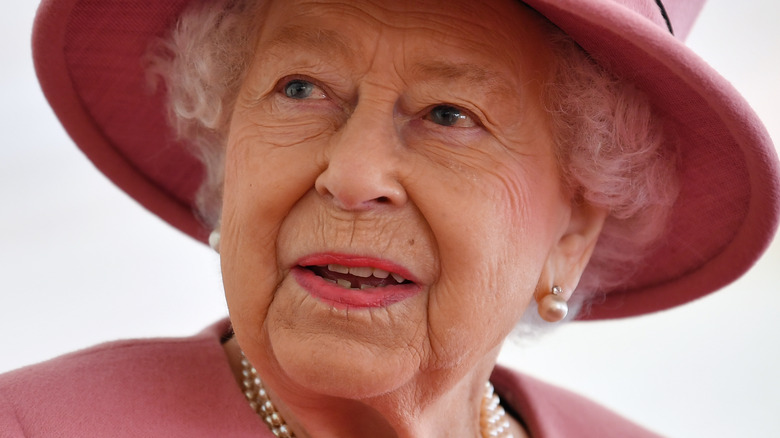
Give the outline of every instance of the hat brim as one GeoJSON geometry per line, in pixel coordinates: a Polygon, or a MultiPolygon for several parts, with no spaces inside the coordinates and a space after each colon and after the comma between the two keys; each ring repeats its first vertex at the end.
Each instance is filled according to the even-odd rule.
{"type": "MultiPolygon", "coordinates": [[[[642,262],[640,269],[617,290],[611,290],[577,318],[586,320],[624,317],[648,313],[683,304],[727,285],[750,268],[773,238],[780,215],[780,180],[776,152],[762,123],[737,91],[662,25],[610,0],[527,0],[527,4],[566,32],[601,64],[645,90],[656,107],[668,117],[668,127],[681,139],[680,176],[682,190],[674,207],[667,233],[642,262]]],[[[91,2],[83,0],[44,1],[37,14],[33,41],[35,66],[43,91],[70,136],[88,157],[113,182],[142,205],[178,229],[205,243],[208,234],[194,212],[193,199],[203,173],[201,165],[173,137],[166,123],[163,90],[150,91],[141,60],[152,37],[163,36],[189,0],[114,2],[91,2]]]]}
{"type": "Polygon", "coordinates": [[[662,26],[613,1],[529,0],[528,4],[571,36],[595,59],[621,77],[628,79],[647,92],[653,103],[669,120],[668,126],[680,139],[680,181],[682,190],[674,206],[669,228],[660,243],[642,262],[642,267],[621,289],[609,293],[603,302],[593,307],[582,319],[602,319],[635,315],[661,310],[688,302],[729,284],[750,268],[772,240],[778,221],[778,159],[771,140],[763,124],[733,86],[662,26]]]}
{"type": "Polygon", "coordinates": [[[33,55],[36,72],[44,94],[68,134],[95,166],[120,188],[146,208],[179,230],[202,242],[207,242],[208,232],[194,213],[194,197],[203,174],[202,166],[174,137],[167,123],[163,90],[154,90],[147,80],[142,59],[147,50],[152,38],[164,35],[190,0],[114,2],[93,2],[78,0],[42,1],[37,12],[33,30],[33,55]]]}

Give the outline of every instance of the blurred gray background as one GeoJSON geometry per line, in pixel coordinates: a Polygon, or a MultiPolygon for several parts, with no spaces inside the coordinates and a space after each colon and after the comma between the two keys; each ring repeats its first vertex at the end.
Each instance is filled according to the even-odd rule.
{"type": "MultiPolygon", "coordinates": [[[[190,335],[226,314],[216,255],[157,219],[111,185],[77,150],[49,110],[35,79],[30,54],[30,32],[37,1],[6,2],[6,12],[0,15],[0,52],[4,57],[0,73],[0,129],[2,136],[0,164],[0,373],[100,342],[121,338],[190,335]]],[[[780,392],[778,335],[780,331],[780,241],[776,240],[768,252],[744,279],[716,294],[672,311],[621,321],[570,324],[535,341],[507,345],[500,359],[506,364],[584,394],[669,437],[780,437],[780,392]]],[[[737,87],[765,121],[774,140],[780,139],[780,31],[780,2],[710,0],[687,42],[737,87]]]]}

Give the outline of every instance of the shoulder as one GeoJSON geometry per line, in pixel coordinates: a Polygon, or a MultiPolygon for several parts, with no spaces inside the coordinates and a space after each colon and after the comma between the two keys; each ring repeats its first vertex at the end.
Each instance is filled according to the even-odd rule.
{"type": "Polygon", "coordinates": [[[62,436],[219,436],[226,423],[245,424],[247,419],[252,423],[256,418],[246,404],[229,370],[218,332],[227,325],[222,322],[193,337],[132,340],[104,344],[0,375],[0,428],[15,427],[32,436],[50,436],[54,432],[62,436]]]}
{"type": "Polygon", "coordinates": [[[658,435],[640,426],[599,404],[569,391],[513,371],[498,365],[490,378],[504,402],[518,413],[534,437],[564,437],[575,436],[583,438],[621,438],[625,437],[640,438],[658,438],[658,435]]]}

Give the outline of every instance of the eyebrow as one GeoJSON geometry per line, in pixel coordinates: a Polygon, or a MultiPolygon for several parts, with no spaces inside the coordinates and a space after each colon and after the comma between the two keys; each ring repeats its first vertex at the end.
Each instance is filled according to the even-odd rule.
{"type": "MultiPolygon", "coordinates": [[[[319,51],[331,57],[338,57],[345,60],[355,60],[359,55],[343,34],[337,31],[328,29],[319,29],[298,25],[288,25],[276,32],[264,43],[265,51],[272,51],[289,49],[291,50],[304,48],[319,51]]],[[[414,76],[420,76],[423,80],[433,82],[441,80],[464,81],[466,85],[477,88],[486,93],[507,93],[511,92],[507,79],[497,72],[486,68],[481,65],[465,62],[455,62],[427,59],[413,64],[411,72],[414,76]]]]}
{"type": "Polygon", "coordinates": [[[323,29],[313,29],[309,27],[296,25],[290,25],[282,28],[271,36],[269,40],[263,44],[266,46],[265,50],[292,49],[311,48],[332,56],[338,56],[345,59],[354,59],[356,56],[356,52],[350,45],[348,40],[341,34],[333,30],[323,29]]]}
{"type": "Polygon", "coordinates": [[[420,75],[425,80],[463,80],[468,86],[477,87],[489,93],[506,93],[510,91],[507,79],[497,72],[487,69],[481,65],[470,63],[454,63],[446,61],[424,61],[414,65],[412,70],[414,74],[420,75]]]}

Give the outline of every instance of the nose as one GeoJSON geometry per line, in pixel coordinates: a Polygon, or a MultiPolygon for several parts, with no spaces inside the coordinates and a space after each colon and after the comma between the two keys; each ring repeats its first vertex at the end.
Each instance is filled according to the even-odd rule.
{"type": "Polygon", "coordinates": [[[334,137],[329,146],[327,167],[318,177],[315,182],[315,189],[322,196],[328,199],[340,209],[358,211],[373,209],[383,205],[390,206],[401,206],[407,201],[407,194],[404,187],[399,180],[401,141],[394,124],[392,112],[383,117],[378,112],[365,116],[356,109],[343,127],[339,135],[334,137]]]}

